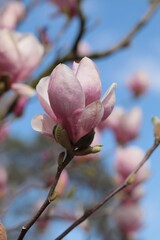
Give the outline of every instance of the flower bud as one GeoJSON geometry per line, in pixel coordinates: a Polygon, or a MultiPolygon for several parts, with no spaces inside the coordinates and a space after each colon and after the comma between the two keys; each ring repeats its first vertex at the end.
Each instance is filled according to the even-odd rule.
{"type": "Polygon", "coordinates": [[[72,148],[70,140],[66,130],[59,124],[58,124],[54,127],[53,132],[53,134],[56,141],[58,143],[68,150],[68,151],[72,151],[72,148]]]}
{"type": "Polygon", "coordinates": [[[76,156],[82,156],[90,154],[94,154],[100,152],[102,148],[103,145],[98,145],[91,147],[90,145],[88,148],[80,150],[76,150],[75,153],[76,156]]]}

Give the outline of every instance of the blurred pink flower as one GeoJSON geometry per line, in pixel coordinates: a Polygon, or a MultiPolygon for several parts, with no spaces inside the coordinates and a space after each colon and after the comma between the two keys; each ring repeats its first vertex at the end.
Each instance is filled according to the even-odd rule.
{"type": "Polygon", "coordinates": [[[68,183],[69,179],[68,174],[66,170],[63,170],[62,174],[61,175],[57,185],[55,191],[58,196],[62,196],[64,193],[68,183]]]}
{"type": "Polygon", "coordinates": [[[17,101],[12,111],[15,115],[17,117],[23,116],[22,115],[29,100],[29,97],[25,96],[20,96],[17,101]]]}
{"type": "Polygon", "coordinates": [[[79,64],[75,63],[72,70],[64,64],[60,64],[52,71],[51,76],[47,77],[41,79],[37,86],[37,91],[39,100],[42,106],[49,116],[45,115],[39,115],[35,116],[32,120],[32,125],[33,129],[42,133],[49,136],[53,137],[53,128],[57,123],[61,125],[65,128],[72,143],[75,143],[81,138],[92,131],[100,122],[108,117],[112,111],[115,101],[115,97],[114,90],[117,84],[113,83],[100,101],[101,91],[101,83],[98,71],[93,61],[86,57],[81,60],[79,64]]]}
{"type": "Polygon", "coordinates": [[[116,139],[120,144],[124,144],[134,139],[138,136],[140,130],[140,126],[142,118],[142,112],[140,108],[139,107],[135,107],[129,112],[125,112],[125,110],[121,107],[115,107],[113,111],[109,117],[106,120],[101,122],[98,127],[99,127],[100,130],[102,130],[106,128],[109,128],[113,130],[116,139]]]}
{"type": "Polygon", "coordinates": [[[128,80],[127,85],[128,89],[135,95],[133,96],[139,96],[143,94],[148,90],[149,84],[148,77],[146,73],[141,71],[136,73],[128,80]]]}
{"type": "Polygon", "coordinates": [[[25,6],[22,2],[16,1],[11,1],[7,3],[6,3],[0,11],[0,28],[2,28],[15,29],[17,24],[22,20],[25,14],[26,8],[25,10],[25,6]]]}
{"type": "Polygon", "coordinates": [[[120,193],[119,198],[120,202],[123,204],[137,203],[141,200],[144,195],[145,191],[143,186],[142,185],[141,183],[140,185],[138,185],[135,187],[131,189],[132,188],[127,189],[129,188],[124,189],[123,192],[120,193]]]}
{"type": "MultiPolygon", "coordinates": [[[[144,151],[140,148],[135,146],[129,147],[118,147],[116,151],[114,165],[116,171],[117,177],[117,183],[119,184],[123,182],[134,169],[140,162],[143,159],[144,155],[144,151]]],[[[150,171],[149,167],[147,163],[145,163],[140,169],[137,173],[136,176],[134,183],[130,186],[129,187],[133,188],[147,179],[150,175],[150,171]]]]}
{"type": "Polygon", "coordinates": [[[44,50],[43,46],[40,43],[32,34],[25,34],[19,33],[5,29],[1,30],[0,31],[0,78],[4,79],[2,78],[4,77],[2,76],[7,74],[9,78],[10,84],[22,81],[29,77],[39,64],[43,56],[44,50]]]}
{"type": "Polygon", "coordinates": [[[139,205],[137,204],[124,204],[126,205],[121,205],[115,210],[114,215],[115,219],[117,223],[117,224],[123,233],[127,235],[131,233],[133,233],[139,230],[142,226],[143,216],[143,212],[139,205]]]}
{"type": "Polygon", "coordinates": [[[79,56],[87,56],[90,52],[90,45],[85,41],[80,41],[78,45],[77,52],[79,56]]]}
{"type": "Polygon", "coordinates": [[[60,11],[68,15],[68,17],[72,17],[76,15],[77,15],[78,11],[78,1],[76,0],[49,0],[52,2],[58,7],[60,11]]]}

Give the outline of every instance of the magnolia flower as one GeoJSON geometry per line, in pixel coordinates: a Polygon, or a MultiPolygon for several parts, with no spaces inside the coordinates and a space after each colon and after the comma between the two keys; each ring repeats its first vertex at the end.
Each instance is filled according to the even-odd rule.
{"type": "Polygon", "coordinates": [[[78,1],[76,0],[49,0],[52,2],[58,7],[60,11],[65,13],[66,14],[70,17],[72,17],[76,15],[77,15],[78,9],[78,1]]]}
{"type": "Polygon", "coordinates": [[[6,3],[2,9],[1,8],[0,15],[0,28],[2,28],[15,29],[17,24],[21,21],[25,14],[26,8],[25,10],[25,6],[22,2],[16,1],[11,1],[7,3],[6,3]]]}
{"type": "Polygon", "coordinates": [[[123,232],[123,233],[127,235],[134,232],[139,230],[141,227],[142,226],[143,214],[142,210],[138,204],[126,204],[124,205],[120,205],[115,211],[114,216],[118,226],[123,232]]]}
{"type": "Polygon", "coordinates": [[[116,139],[120,144],[124,144],[128,142],[129,141],[133,140],[138,136],[140,128],[140,126],[142,118],[142,112],[140,108],[139,107],[135,107],[129,112],[125,112],[125,110],[121,107],[115,107],[111,115],[104,121],[99,124],[99,126],[98,126],[100,130],[107,128],[109,128],[113,130],[116,139]]]}
{"type": "Polygon", "coordinates": [[[115,97],[114,90],[117,84],[113,83],[100,101],[101,89],[101,83],[99,75],[96,66],[93,61],[86,57],[81,60],[79,64],[75,63],[72,70],[64,64],[60,64],[54,69],[49,77],[42,78],[38,84],[36,88],[39,100],[42,106],[48,115],[39,115],[35,116],[32,120],[32,125],[33,129],[42,133],[43,134],[53,137],[53,129],[58,123],[66,130],[69,137],[70,141],[74,144],[84,136],[90,133],[101,121],[106,119],[110,114],[114,106],[115,101],[115,97]]]}
{"type": "Polygon", "coordinates": [[[13,83],[22,81],[29,77],[39,64],[42,58],[44,52],[44,48],[43,47],[37,39],[31,34],[25,34],[19,33],[5,29],[1,30],[0,31],[0,78],[2,82],[4,78],[4,84],[6,80],[7,82],[8,80],[7,85],[9,85],[13,83]],[[7,74],[8,78],[5,77],[7,74]]]}
{"type": "Polygon", "coordinates": [[[148,90],[149,84],[148,77],[146,73],[144,72],[138,72],[134,75],[133,75],[131,79],[127,82],[127,86],[130,91],[136,96],[142,95],[143,94],[148,90]]]}
{"type": "MultiPolygon", "coordinates": [[[[134,146],[130,147],[121,147],[117,148],[116,152],[114,165],[117,175],[117,181],[118,183],[122,183],[129,175],[135,168],[140,162],[143,158],[144,156],[144,152],[141,148],[134,146]]],[[[135,183],[128,187],[134,187],[138,184],[142,183],[144,181],[150,176],[150,172],[149,167],[147,163],[146,163],[140,168],[141,169],[137,172],[136,177],[134,182],[135,183]]]]}

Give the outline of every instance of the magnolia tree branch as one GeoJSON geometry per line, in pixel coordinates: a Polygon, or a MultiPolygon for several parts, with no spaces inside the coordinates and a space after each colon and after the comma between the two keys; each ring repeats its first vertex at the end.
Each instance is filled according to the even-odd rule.
{"type": "Polygon", "coordinates": [[[79,218],[69,227],[61,234],[56,238],[54,239],[56,240],[60,240],[62,239],[75,228],[79,225],[89,217],[100,208],[113,197],[128,186],[129,185],[133,183],[135,178],[135,175],[148,159],[155,150],[159,145],[159,142],[157,141],[155,141],[152,147],[148,149],[143,159],[142,160],[130,174],[126,179],[123,184],[119,186],[114,190],[109,193],[103,200],[99,202],[94,206],[91,208],[86,210],[83,215],[79,218]]]}
{"type": "MultiPolygon", "coordinates": [[[[129,47],[133,39],[139,31],[143,29],[143,28],[149,21],[153,16],[155,12],[158,8],[160,1],[156,0],[152,2],[144,15],[132,29],[121,41],[116,44],[112,48],[105,50],[101,52],[89,54],[87,56],[92,59],[98,59],[103,57],[107,57],[115,53],[124,48],[129,47]]],[[[83,35],[85,30],[85,18],[83,15],[81,11],[79,16],[80,20],[80,31],[79,31],[76,39],[72,49],[71,50],[68,54],[59,59],[58,59],[47,68],[39,77],[32,81],[31,85],[35,88],[40,78],[50,75],[53,69],[57,64],[62,63],[69,61],[79,60],[84,56],[78,56],[76,51],[75,51],[79,41],[83,35]]]]}
{"type": "Polygon", "coordinates": [[[17,240],[21,240],[25,238],[24,237],[29,230],[34,224],[45,210],[50,204],[52,202],[56,199],[56,194],[55,190],[60,177],[62,172],[67,165],[69,164],[73,157],[73,155],[67,152],[66,156],[62,163],[60,164],[58,164],[58,166],[54,181],[52,185],[51,186],[50,190],[46,199],[39,210],[27,224],[23,226],[20,234],[17,240]]]}

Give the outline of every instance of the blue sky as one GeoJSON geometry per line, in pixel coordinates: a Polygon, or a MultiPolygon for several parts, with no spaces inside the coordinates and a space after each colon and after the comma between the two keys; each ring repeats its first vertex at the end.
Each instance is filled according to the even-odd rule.
{"type": "MultiPolygon", "coordinates": [[[[101,76],[103,87],[103,92],[113,82],[117,82],[118,85],[116,91],[117,101],[117,105],[123,102],[125,107],[129,109],[133,106],[137,104],[141,106],[144,112],[143,119],[141,137],[133,143],[144,148],[144,150],[151,146],[153,141],[152,130],[151,117],[155,115],[160,115],[160,24],[160,8],[149,23],[137,34],[129,48],[122,50],[107,58],[96,60],[101,76]],[[150,81],[150,90],[147,95],[136,102],[127,102],[130,96],[125,89],[125,82],[135,71],[143,70],[148,73],[150,81]]],[[[88,25],[91,26],[95,20],[101,21],[99,25],[94,27],[84,38],[91,45],[91,49],[102,50],[111,47],[123,37],[134,25],[141,17],[147,9],[148,1],[144,0],[114,0],[110,1],[102,0],[84,0],[84,7],[86,14],[90,20],[88,25]]],[[[150,179],[146,184],[146,195],[142,202],[145,212],[145,217],[144,228],[141,230],[140,235],[142,239],[149,240],[152,238],[157,239],[157,237],[160,233],[160,218],[159,214],[160,210],[160,193],[159,189],[160,183],[160,155],[158,149],[153,155],[150,160],[152,175],[150,179]]],[[[41,108],[35,97],[30,102],[23,117],[14,122],[12,126],[12,134],[29,141],[37,135],[31,128],[30,123],[33,116],[42,112],[41,108]]],[[[42,8],[35,10],[33,14],[30,15],[26,23],[24,23],[20,30],[25,31],[25,29],[33,31],[33,23],[38,26],[42,20],[43,14],[47,15],[51,10],[48,6],[44,4],[43,9],[47,10],[42,12],[42,8]]],[[[76,21],[71,24],[68,30],[65,34],[65,40],[69,46],[70,41],[74,36],[74,32],[76,32],[77,23],[76,21]]],[[[59,24],[58,21],[53,22],[52,31],[62,24],[65,19],[61,18],[59,24]]],[[[43,65],[47,65],[46,61],[43,65]]]]}

